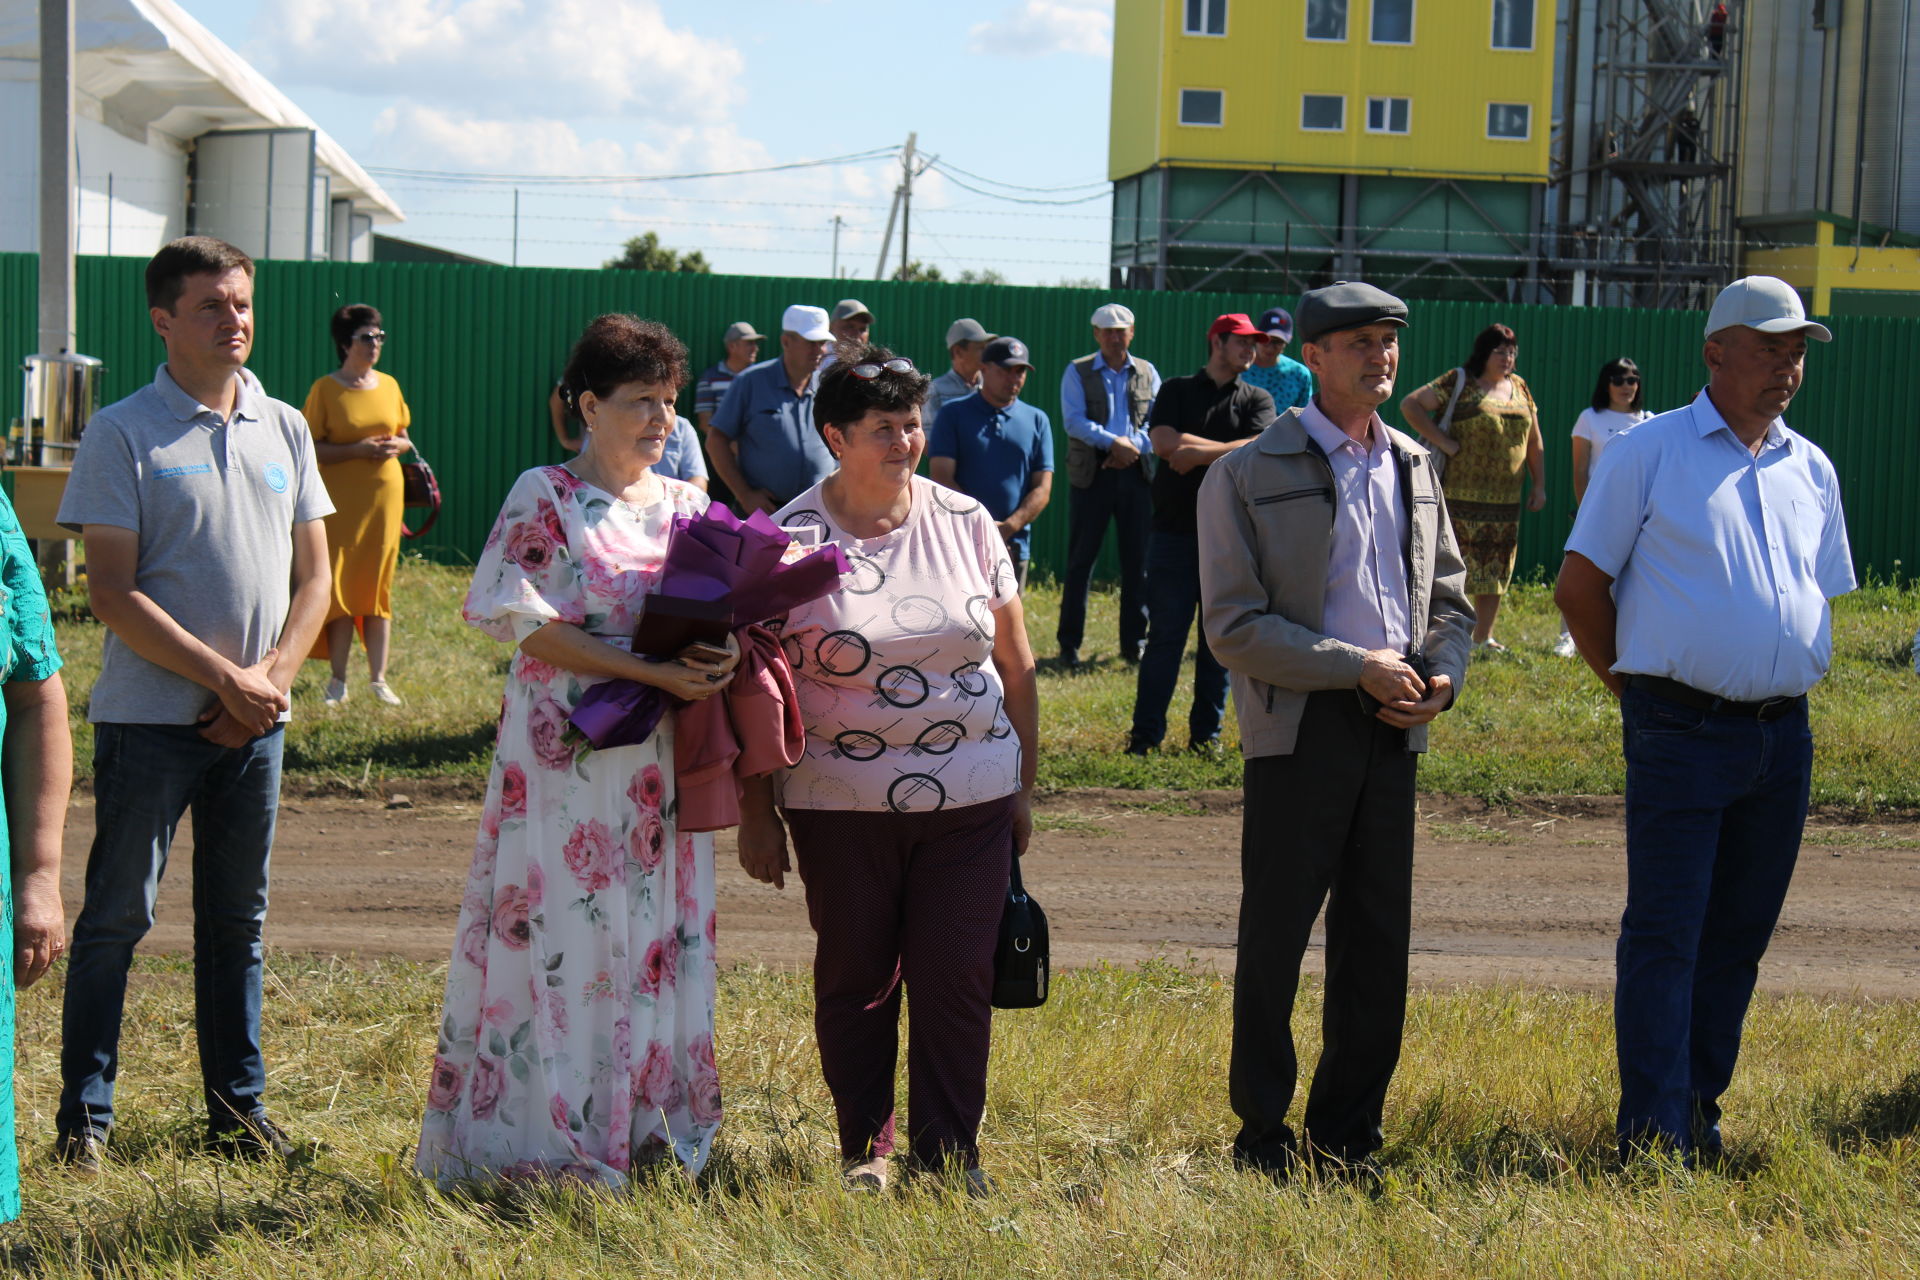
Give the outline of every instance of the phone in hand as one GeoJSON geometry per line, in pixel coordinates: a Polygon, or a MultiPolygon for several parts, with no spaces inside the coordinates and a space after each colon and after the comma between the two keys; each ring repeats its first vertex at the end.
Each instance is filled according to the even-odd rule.
{"type": "MultiPolygon", "coordinates": [[[[1403,659],[1414,671],[1420,683],[1423,698],[1430,687],[1430,668],[1423,652],[1411,651],[1403,659]]],[[[1371,718],[1385,705],[1363,688],[1357,686],[1355,691],[1363,714],[1371,718]]]]}

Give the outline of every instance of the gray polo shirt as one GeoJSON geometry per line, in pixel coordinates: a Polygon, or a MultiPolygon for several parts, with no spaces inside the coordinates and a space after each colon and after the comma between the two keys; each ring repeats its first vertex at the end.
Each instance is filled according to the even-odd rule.
{"type": "MultiPolygon", "coordinates": [[[[242,377],[229,421],[179,388],[162,365],[151,384],[95,414],[87,425],[58,514],[59,523],[77,531],[89,523],[127,528],[140,536],[135,584],[180,626],[227,659],[245,667],[257,663],[276,644],[291,604],[292,526],[321,518],[335,510],[317,473],[310,429],[299,410],[265,395],[252,377],[242,377]]],[[[203,686],[145,660],[109,631],[89,708],[90,722],[192,724],[216,697],[203,686]]]]}

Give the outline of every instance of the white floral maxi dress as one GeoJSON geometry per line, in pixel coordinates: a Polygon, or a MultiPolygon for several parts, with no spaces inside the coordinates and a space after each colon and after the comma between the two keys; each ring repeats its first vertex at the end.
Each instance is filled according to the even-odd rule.
{"type": "MultiPolygon", "coordinates": [[[[712,1039],[715,991],[713,842],[676,832],[671,715],[647,742],[577,756],[561,735],[587,681],[516,651],[508,678],[483,815],[454,946],[416,1168],[444,1184],[485,1176],[566,1175],[622,1185],[636,1164],[670,1152],[691,1173],[703,1167],[722,1113],[712,1039]]],[[[642,509],[617,500],[558,466],[520,475],[483,550],[463,612],[467,623],[514,645],[550,620],[568,621],[624,645],[658,577],[672,515],[705,509],[706,495],[669,479],[664,500],[642,509]]]]}

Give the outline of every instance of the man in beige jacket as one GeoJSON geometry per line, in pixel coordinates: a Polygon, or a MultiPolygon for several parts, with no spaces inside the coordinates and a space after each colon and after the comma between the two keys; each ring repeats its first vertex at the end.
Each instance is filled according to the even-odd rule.
{"type": "Polygon", "coordinates": [[[1427,724],[1452,705],[1464,675],[1473,615],[1463,591],[1464,573],[1426,447],[1386,425],[1374,410],[1391,396],[1407,309],[1399,299],[1365,284],[1339,283],[1302,296],[1296,323],[1318,390],[1309,405],[1282,413],[1255,441],[1214,463],[1197,502],[1202,608],[1207,643],[1231,675],[1245,762],[1242,904],[1238,944],[1230,1094],[1242,1124],[1233,1149],[1242,1163],[1285,1177],[1303,1161],[1363,1167],[1381,1144],[1380,1114],[1401,1045],[1407,979],[1417,754],[1427,747],[1427,724]],[[1299,1136],[1285,1123],[1298,1075],[1290,1022],[1301,962],[1316,915],[1328,897],[1323,1045],[1299,1136]]]}

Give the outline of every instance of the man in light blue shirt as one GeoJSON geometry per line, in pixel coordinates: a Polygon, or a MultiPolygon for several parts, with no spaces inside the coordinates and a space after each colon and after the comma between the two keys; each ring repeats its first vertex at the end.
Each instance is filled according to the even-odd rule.
{"type": "Polygon", "coordinates": [[[773,513],[833,471],[834,462],[812,421],[813,376],[833,337],[825,309],[795,304],[784,311],[779,356],[748,367],[732,380],[709,424],[706,441],[712,469],[727,486],[743,516],[758,510],[773,513]]]}
{"type": "Polygon", "coordinates": [[[686,417],[676,415],[674,428],[665,443],[661,459],[652,469],[656,474],[687,482],[704,492],[708,489],[708,470],[704,460],[695,428],[686,417]]]}
{"type": "Polygon", "coordinates": [[[1069,438],[1067,472],[1071,488],[1069,551],[1057,637],[1061,664],[1071,669],[1079,664],[1091,577],[1110,524],[1116,527],[1120,567],[1120,655],[1128,664],[1138,663],[1146,643],[1147,611],[1145,584],[1147,543],[1152,521],[1151,474],[1154,459],[1146,418],[1162,381],[1153,365],[1129,353],[1134,333],[1134,313],[1119,303],[1102,305],[1091,317],[1097,352],[1069,363],[1061,382],[1062,424],[1069,438]]]}
{"type": "Polygon", "coordinates": [[[1792,287],[1772,277],[1747,277],[1722,290],[1709,316],[1704,354],[1711,381],[1690,406],[1645,421],[1615,438],[1599,461],[1576,519],[1555,596],[1581,654],[1621,701],[1626,787],[1628,890],[1617,953],[1615,1022],[1622,1091],[1617,1125],[1623,1154],[1664,1148],[1692,1161],[1715,1162],[1721,1151],[1719,1099],[1732,1078],[1744,1015],[1794,867],[1808,803],[1812,757],[1806,694],[1826,671],[1831,654],[1829,599],[1855,587],[1837,478],[1826,454],[1781,419],[1802,381],[1808,340],[1831,341],[1829,330],[1808,320],[1792,287]]]}

